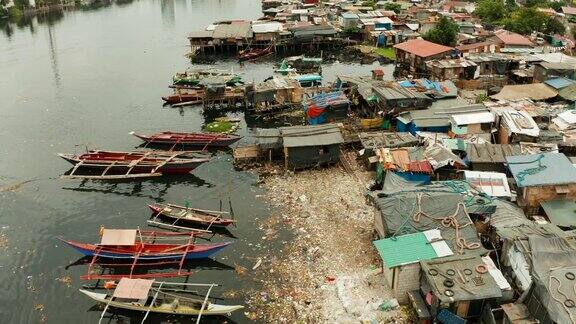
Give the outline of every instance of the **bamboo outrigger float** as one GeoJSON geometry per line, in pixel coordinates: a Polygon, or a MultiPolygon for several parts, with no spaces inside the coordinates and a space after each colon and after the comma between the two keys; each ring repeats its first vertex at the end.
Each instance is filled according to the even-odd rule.
{"type": "Polygon", "coordinates": [[[82,254],[91,258],[87,274],[80,277],[85,280],[100,279],[117,279],[125,277],[132,278],[156,278],[165,277],[188,276],[193,273],[183,270],[184,263],[190,260],[207,258],[223,249],[233,242],[226,242],[206,244],[195,244],[195,238],[200,235],[202,231],[173,232],[142,231],[138,229],[101,229],[101,241],[97,244],[89,244],[59,239],[67,244],[82,254]],[[173,272],[141,273],[133,272],[145,267],[158,266],[178,265],[178,270],[173,272]],[[92,269],[96,265],[114,268],[129,267],[130,271],[126,274],[98,274],[92,269]],[[126,261],[122,263],[105,263],[105,260],[126,261]]]}
{"type": "Polygon", "coordinates": [[[81,289],[79,291],[94,300],[106,305],[100,316],[99,322],[100,324],[110,306],[111,307],[144,312],[144,316],[141,323],[144,323],[150,313],[155,313],[183,315],[197,316],[196,323],[200,323],[202,315],[228,315],[237,310],[244,309],[243,305],[222,305],[209,302],[208,299],[213,288],[219,286],[216,284],[198,284],[166,282],[157,282],[152,280],[121,278],[112,294],[95,292],[81,289]],[[187,297],[185,293],[189,294],[193,292],[182,289],[177,289],[165,288],[171,286],[186,287],[207,287],[208,290],[203,300],[187,297]]]}
{"type": "Polygon", "coordinates": [[[76,178],[105,180],[156,177],[166,174],[187,174],[203,163],[210,160],[204,156],[198,156],[195,152],[180,151],[176,152],[156,151],[137,151],[131,152],[91,150],[83,154],[79,155],[58,153],[59,156],[74,165],[73,169],[66,175],[61,177],[71,179],[76,178]],[[90,175],[76,174],[81,169],[98,170],[102,170],[101,174],[97,175],[90,175]]]}

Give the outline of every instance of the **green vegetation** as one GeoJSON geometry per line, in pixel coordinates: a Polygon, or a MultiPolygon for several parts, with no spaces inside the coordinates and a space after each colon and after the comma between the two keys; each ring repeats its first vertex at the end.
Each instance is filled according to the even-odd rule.
{"type": "Polygon", "coordinates": [[[551,8],[557,11],[561,10],[561,7],[566,4],[564,1],[556,2],[545,0],[528,0],[525,7],[518,7],[513,0],[506,0],[504,4],[501,0],[479,0],[475,11],[475,15],[482,19],[487,24],[504,26],[507,30],[525,35],[535,31],[541,32],[547,34],[565,34],[565,25],[555,17],[551,17],[542,12],[538,11],[537,7],[547,8],[551,8]]]}
{"type": "Polygon", "coordinates": [[[480,94],[478,94],[475,99],[475,103],[479,104],[480,103],[485,102],[483,101],[488,101],[489,99],[488,95],[484,93],[480,94]]]}
{"type": "Polygon", "coordinates": [[[401,12],[402,8],[400,4],[392,2],[389,2],[384,5],[384,9],[387,10],[393,11],[397,14],[399,14],[401,12]]]}
{"type": "Polygon", "coordinates": [[[459,28],[457,24],[449,18],[442,16],[439,20],[434,28],[430,30],[425,34],[423,36],[424,39],[435,43],[444,45],[449,46],[454,46],[457,40],[459,28]]]}
{"type": "Polygon", "coordinates": [[[238,125],[237,123],[227,120],[223,118],[218,118],[216,121],[206,124],[202,127],[204,131],[218,133],[231,133],[235,131],[237,129],[238,125]]]}
{"type": "Polygon", "coordinates": [[[391,47],[386,47],[382,48],[374,48],[373,52],[374,51],[377,54],[383,57],[387,58],[391,60],[395,60],[396,58],[394,49],[391,47]]]}

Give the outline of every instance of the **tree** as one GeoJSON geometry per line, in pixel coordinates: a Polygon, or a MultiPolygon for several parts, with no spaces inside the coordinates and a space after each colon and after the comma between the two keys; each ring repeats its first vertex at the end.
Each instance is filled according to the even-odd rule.
{"type": "Polygon", "coordinates": [[[506,9],[502,0],[480,0],[477,4],[475,9],[474,14],[480,18],[485,22],[490,23],[495,23],[503,19],[506,15],[506,9]]]}
{"type": "Polygon", "coordinates": [[[442,16],[437,23],[435,27],[427,32],[423,37],[424,39],[435,43],[444,45],[449,46],[453,46],[456,44],[459,28],[457,24],[450,19],[446,17],[442,16]]]}
{"type": "Polygon", "coordinates": [[[515,11],[507,18],[502,21],[502,23],[506,29],[514,32],[526,35],[531,33],[533,31],[544,32],[547,26],[549,18],[546,14],[538,11],[534,8],[522,7],[515,11]]]}
{"type": "Polygon", "coordinates": [[[516,10],[518,7],[518,6],[515,0],[506,0],[505,3],[505,9],[508,13],[509,12],[516,10]]]}
{"type": "Polygon", "coordinates": [[[385,10],[389,10],[393,11],[397,14],[399,14],[401,12],[402,8],[400,4],[392,2],[387,2],[386,4],[385,2],[384,8],[385,10]]]}
{"type": "Polygon", "coordinates": [[[559,20],[556,18],[553,17],[549,18],[546,24],[545,33],[550,34],[557,34],[564,35],[566,31],[566,28],[564,24],[559,20]]]}

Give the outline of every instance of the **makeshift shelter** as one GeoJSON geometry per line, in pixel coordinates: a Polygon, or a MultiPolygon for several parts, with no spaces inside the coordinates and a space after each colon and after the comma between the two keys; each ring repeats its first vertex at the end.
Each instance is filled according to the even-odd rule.
{"type": "MultiPolygon", "coordinates": [[[[451,130],[453,125],[452,116],[460,115],[469,116],[469,114],[482,113],[483,115],[490,112],[487,108],[480,104],[474,104],[476,105],[458,106],[443,108],[433,108],[422,110],[406,112],[401,114],[397,117],[397,130],[403,132],[407,131],[415,135],[418,132],[427,132],[446,133],[451,130]]],[[[471,124],[471,130],[482,130],[482,124],[471,124]]],[[[484,126],[484,130],[488,127],[484,126]]]]}
{"type": "Polygon", "coordinates": [[[426,62],[426,65],[431,77],[436,80],[457,80],[462,79],[469,80],[475,77],[477,68],[477,64],[471,61],[462,58],[456,59],[449,59],[435,60],[426,62]]]}
{"type": "Polygon", "coordinates": [[[252,105],[255,112],[264,112],[277,109],[284,107],[289,107],[302,102],[302,89],[298,81],[287,77],[275,77],[267,80],[254,86],[254,89],[247,89],[247,99],[252,105]]]}
{"type": "Polygon", "coordinates": [[[332,122],[344,119],[347,117],[351,102],[342,91],[337,91],[335,92],[319,94],[310,98],[308,102],[304,103],[304,109],[308,119],[308,123],[312,125],[322,124],[328,122],[332,122]]]}
{"type": "Polygon", "coordinates": [[[501,91],[497,94],[490,96],[496,100],[514,100],[519,99],[528,98],[535,101],[544,100],[556,97],[559,93],[557,91],[543,83],[534,83],[530,84],[510,85],[504,86],[501,91]]]}
{"type": "Polygon", "coordinates": [[[435,229],[431,230],[377,240],[373,242],[382,260],[383,272],[388,284],[392,289],[394,293],[394,297],[401,303],[408,303],[408,298],[407,292],[418,289],[420,285],[420,265],[419,261],[435,259],[453,255],[452,251],[443,239],[439,230],[435,229]]]}
{"type": "Polygon", "coordinates": [[[521,149],[519,145],[499,144],[494,144],[486,143],[484,144],[468,144],[466,148],[466,159],[469,163],[471,170],[478,171],[485,171],[504,172],[507,170],[504,164],[506,163],[505,156],[520,155],[521,153],[521,149]]]}
{"type": "Polygon", "coordinates": [[[397,113],[411,110],[424,109],[431,105],[433,100],[423,93],[402,87],[397,84],[382,82],[372,84],[372,92],[377,98],[380,107],[381,107],[387,111],[397,113]]]}
{"type": "Polygon", "coordinates": [[[420,261],[422,269],[422,276],[421,291],[434,316],[440,314],[441,310],[445,309],[463,319],[472,319],[480,317],[485,304],[503,296],[501,288],[488,270],[488,266],[480,256],[454,257],[438,260],[420,261]]]}
{"type": "Polygon", "coordinates": [[[375,131],[373,132],[363,132],[358,134],[358,137],[363,148],[361,155],[369,157],[373,156],[378,148],[392,148],[416,146],[419,145],[419,140],[411,134],[406,132],[393,132],[375,131]]]}
{"type": "Polygon", "coordinates": [[[518,189],[518,202],[519,206],[523,207],[528,215],[532,215],[536,213],[538,208],[542,202],[558,199],[576,199],[576,169],[565,155],[561,153],[544,153],[535,155],[511,156],[506,157],[508,167],[516,182],[518,189]]]}
{"type": "Polygon", "coordinates": [[[556,118],[552,119],[552,121],[557,127],[560,131],[563,131],[572,129],[576,128],[576,111],[574,110],[569,110],[562,113],[558,114],[556,118]]]}
{"type": "Polygon", "coordinates": [[[300,169],[338,162],[340,157],[340,145],[343,141],[342,135],[338,126],[334,124],[325,124],[327,125],[283,127],[279,128],[284,150],[285,167],[289,169],[300,169]]]}
{"type": "Polygon", "coordinates": [[[573,200],[560,199],[558,200],[553,200],[541,202],[541,206],[545,213],[551,223],[561,228],[568,229],[576,229],[576,202],[573,200]]]}
{"type": "Polygon", "coordinates": [[[500,119],[498,131],[498,143],[503,144],[516,143],[524,141],[533,143],[540,134],[540,129],[538,125],[527,111],[521,110],[509,109],[498,112],[500,119]]]}
{"type": "Polygon", "coordinates": [[[507,179],[506,174],[502,173],[492,172],[487,172],[471,171],[465,170],[464,173],[465,180],[472,186],[479,189],[488,195],[492,197],[511,197],[511,194],[507,179]]]}
{"type": "Polygon", "coordinates": [[[576,79],[576,67],[574,62],[539,62],[534,67],[534,81],[537,82],[544,82],[544,81],[554,77],[564,77],[572,80],[576,79]]]}
{"type": "Polygon", "coordinates": [[[576,323],[576,307],[573,306],[576,299],[576,292],[573,288],[576,275],[576,251],[574,248],[574,239],[560,238],[548,238],[530,237],[529,242],[531,251],[530,256],[534,284],[524,300],[524,304],[528,307],[532,315],[542,323],[576,323]]]}
{"type": "Polygon", "coordinates": [[[415,181],[428,183],[430,180],[430,176],[433,172],[432,166],[424,156],[424,147],[406,147],[402,148],[378,148],[374,151],[378,160],[378,164],[376,170],[376,181],[383,184],[385,171],[395,171],[397,175],[402,177],[409,181],[415,181]]]}
{"type": "Polygon", "coordinates": [[[438,81],[433,81],[426,79],[411,79],[409,80],[399,81],[398,83],[401,87],[418,91],[422,92],[431,97],[436,99],[449,98],[454,98],[458,96],[458,90],[454,83],[450,80],[438,81]]]}
{"type": "Polygon", "coordinates": [[[426,71],[426,62],[435,59],[440,59],[450,55],[453,52],[454,48],[438,44],[421,39],[415,39],[394,45],[396,56],[397,64],[413,73],[421,73],[426,71]]]}
{"type": "Polygon", "coordinates": [[[382,197],[377,196],[373,198],[376,206],[381,213],[375,217],[375,230],[381,238],[396,236],[440,228],[441,235],[455,254],[460,255],[481,255],[485,253],[485,249],[481,245],[474,227],[468,213],[470,208],[489,213],[488,205],[484,204],[472,207],[473,201],[467,201],[470,205],[466,206],[463,195],[455,191],[455,182],[450,185],[423,186],[387,194],[382,197]],[[450,219],[450,226],[441,225],[443,221],[450,219]]]}

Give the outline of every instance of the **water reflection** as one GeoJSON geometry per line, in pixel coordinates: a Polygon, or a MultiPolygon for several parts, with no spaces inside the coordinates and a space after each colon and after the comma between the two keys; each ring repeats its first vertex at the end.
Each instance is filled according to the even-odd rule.
{"type": "Polygon", "coordinates": [[[175,15],[174,0],[161,0],[161,13],[163,24],[168,27],[173,27],[175,23],[175,15]]]}

